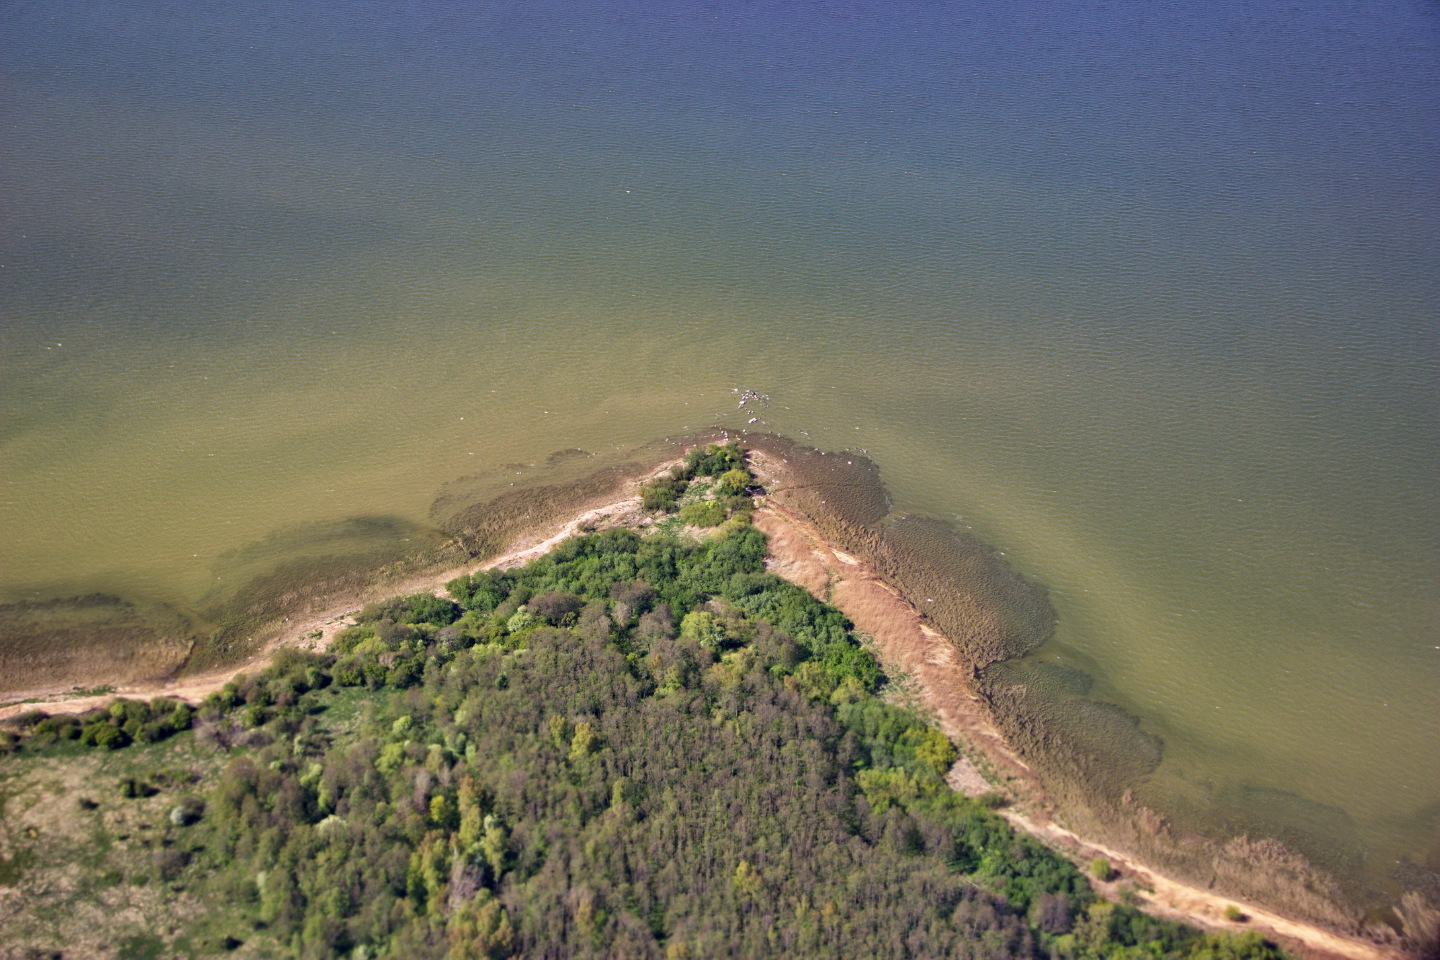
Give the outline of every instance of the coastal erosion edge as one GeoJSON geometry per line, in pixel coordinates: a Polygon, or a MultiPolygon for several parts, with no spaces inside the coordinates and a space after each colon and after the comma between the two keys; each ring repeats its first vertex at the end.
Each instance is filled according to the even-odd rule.
{"type": "MultiPolygon", "coordinates": [[[[1400,960],[1411,955],[1396,946],[1354,937],[1320,925],[1286,917],[1255,902],[1226,896],[1168,875],[1099,840],[1083,837],[1062,825],[1061,809],[1040,777],[1006,739],[977,680],[983,667],[1016,652],[1013,644],[986,645],[999,626],[976,606],[951,611],[950,622],[966,617],[962,629],[980,658],[966,658],[966,646],[935,627],[934,609],[922,612],[882,567],[863,556],[869,526],[887,516],[890,506],[873,468],[862,456],[826,453],[769,435],[744,437],[753,470],[763,489],[752,521],[769,539],[768,568],[843,611],[891,675],[900,677],[962,753],[947,779],[953,788],[972,796],[992,796],[1005,819],[1082,863],[1101,855],[1118,869],[1110,881],[1091,881],[1107,897],[1132,896],[1153,912],[1210,929],[1254,929],[1302,957],[1354,960],[1400,960]],[[1225,918],[1226,908],[1239,905],[1247,917],[1243,927],[1225,918]],[[813,472],[843,465],[837,474],[817,479],[813,472]]],[[[643,526],[650,522],[635,492],[638,481],[662,473],[676,462],[670,458],[641,471],[610,472],[608,491],[590,485],[584,508],[565,517],[550,517],[514,539],[497,556],[383,584],[384,596],[425,592],[444,595],[446,582],[474,570],[520,566],[580,532],[598,529],[643,526]]],[[[165,696],[198,702],[284,645],[323,650],[365,602],[381,598],[374,588],[336,598],[319,610],[283,623],[265,647],[239,663],[154,684],[131,684],[97,696],[70,696],[53,689],[43,701],[0,705],[0,722],[38,708],[50,713],[82,713],[120,698],[165,696]]],[[[675,443],[674,450],[724,437],[719,430],[675,443]]]]}

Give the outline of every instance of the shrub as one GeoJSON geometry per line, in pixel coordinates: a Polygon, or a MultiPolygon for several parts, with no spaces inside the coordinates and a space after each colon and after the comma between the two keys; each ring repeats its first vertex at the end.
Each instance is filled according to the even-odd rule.
{"type": "Polygon", "coordinates": [[[700,610],[695,610],[685,615],[682,620],[680,630],[680,638],[697,642],[702,648],[715,652],[727,646],[727,637],[723,627],[710,612],[700,610]]]}
{"type": "Polygon", "coordinates": [[[176,731],[189,729],[193,723],[194,711],[187,703],[177,703],[169,717],[169,723],[176,731]]]}
{"type": "Polygon", "coordinates": [[[662,477],[641,486],[642,507],[650,511],[670,511],[688,485],[690,480],[677,472],[672,472],[669,476],[662,477]]]}
{"type": "Polygon", "coordinates": [[[141,701],[125,699],[118,699],[109,704],[108,714],[122,726],[133,724],[137,727],[150,719],[151,713],[149,706],[141,701]]]}
{"type": "Polygon", "coordinates": [[[171,848],[156,851],[153,856],[155,869],[161,879],[168,882],[178,878],[190,861],[190,856],[187,852],[171,848]]]}
{"type": "Polygon", "coordinates": [[[127,745],[130,738],[124,731],[107,723],[100,722],[87,725],[82,732],[81,741],[86,744],[112,750],[121,748],[127,745]]]}
{"type": "Polygon", "coordinates": [[[719,490],[721,494],[729,496],[743,495],[751,481],[750,475],[743,469],[738,468],[729,470],[722,474],[719,479],[719,490]]]}
{"type": "Polygon", "coordinates": [[[204,811],[204,803],[198,799],[193,797],[186,797],[170,811],[169,818],[171,823],[177,826],[189,826],[199,821],[204,811]]]}
{"type": "Polygon", "coordinates": [[[539,619],[530,613],[528,606],[523,605],[506,620],[506,630],[512,635],[538,623],[539,619]]]}
{"type": "Polygon", "coordinates": [[[1107,882],[1112,879],[1114,875],[1114,871],[1108,859],[1101,857],[1096,857],[1089,863],[1089,869],[1092,876],[1096,879],[1102,882],[1107,882]]]}
{"type": "Polygon", "coordinates": [[[465,609],[485,613],[493,611],[508,596],[508,584],[503,573],[495,571],[482,571],[467,577],[458,578],[447,584],[447,589],[452,596],[456,598],[465,609]]]}
{"type": "Polygon", "coordinates": [[[131,733],[135,740],[141,743],[152,743],[159,742],[171,736],[176,731],[166,718],[139,725],[137,729],[131,731],[127,723],[127,732],[131,733]]]}
{"type": "Polygon", "coordinates": [[[553,626],[569,625],[574,623],[579,612],[584,605],[584,600],[573,594],[561,592],[547,592],[535,596],[528,605],[528,610],[532,615],[540,618],[553,626]]]}
{"type": "Polygon", "coordinates": [[[459,605],[452,600],[425,593],[405,597],[395,612],[394,620],[403,624],[431,623],[443,626],[453,622],[458,619],[462,611],[459,605]]]}
{"type": "Polygon", "coordinates": [[[689,452],[686,457],[685,466],[689,474],[697,476],[720,476],[728,471],[743,467],[743,456],[736,442],[732,441],[723,445],[710,445],[703,449],[697,448],[689,452]]]}
{"type": "Polygon", "coordinates": [[[754,511],[754,503],[748,496],[742,495],[726,496],[720,501],[730,515],[732,519],[741,518],[747,521],[754,511]]]}
{"type": "Polygon", "coordinates": [[[1068,897],[1064,892],[1056,894],[1044,893],[1032,904],[1030,913],[1032,921],[1044,932],[1054,935],[1063,935],[1070,931],[1072,924],[1070,902],[1068,897]]]}
{"type": "Polygon", "coordinates": [[[56,739],[71,740],[78,739],[82,733],[82,728],[79,722],[75,717],[66,715],[50,716],[36,723],[33,729],[33,734],[40,737],[49,736],[56,739]]]}
{"type": "Polygon", "coordinates": [[[267,718],[266,708],[259,703],[248,705],[241,715],[243,724],[248,728],[256,728],[264,725],[267,718]]]}
{"type": "Polygon", "coordinates": [[[1186,956],[1188,960],[1284,960],[1285,954],[1274,944],[1266,940],[1253,930],[1238,935],[1220,934],[1208,935],[1192,947],[1186,956]]]}
{"type": "Polygon", "coordinates": [[[1224,919],[1230,922],[1235,923],[1245,922],[1248,918],[1234,903],[1226,906],[1223,912],[1224,919]]]}
{"type": "Polygon", "coordinates": [[[699,527],[711,527],[719,525],[725,518],[725,511],[723,505],[715,501],[698,501],[686,505],[680,510],[679,517],[682,523],[699,527]]]}
{"type": "Polygon", "coordinates": [[[124,777],[118,782],[121,796],[128,799],[142,798],[154,795],[157,791],[153,786],[134,777],[124,777]]]}
{"type": "Polygon", "coordinates": [[[333,671],[334,679],[337,685],[342,687],[363,685],[364,679],[362,662],[354,658],[350,658],[337,664],[333,671]]]}

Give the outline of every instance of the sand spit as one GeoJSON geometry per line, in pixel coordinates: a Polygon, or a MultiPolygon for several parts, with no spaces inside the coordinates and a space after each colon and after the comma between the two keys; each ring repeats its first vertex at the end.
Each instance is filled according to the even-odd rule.
{"type": "Polygon", "coordinates": [[[770,538],[769,569],[842,610],[860,633],[869,638],[874,654],[894,672],[898,669],[912,678],[943,731],[955,742],[964,745],[978,757],[962,759],[961,773],[952,776],[972,788],[964,792],[986,792],[996,789],[975,767],[977,762],[989,764],[998,783],[1016,785],[1006,791],[1041,800],[1045,791],[1031,771],[1005,744],[972,684],[969,665],[961,662],[947,638],[925,623],[919,612],[866,564],[826,543],[812,527],[781,505],[767,500],[754,515],[754,524],[770,538]]]}
{"type": "MultiPolygon", "coordinates": [[[[1286,918],[1264,908],[1169,878],[1113,848],[1082,838],[1056,821],[1057,809],[1037,776],[1002,737],[974,680],[985,663],[968,662],[955,642],[934,623],[959,623],[962,606],[921,610],[868,562],[836,546],[823,526],[836,518],[807,508],[807,500],[859,491],[840,522],[872,522],[885,514],[889,504],[870,502],[869,483],[814,484],[802,490],[792,485],[789,456],[814,458],[826,455],[773,437],[756,437],[750,464],[769,495],[761,497],[753,522],[771,540],[767,567],[843,611],[892,675],[907,677],[913,694],[963,752],[947,779],[952,787],[969,795],[1000,794],[1009,802],[1000,812],[1014,825],[1082,862],[1103,855],[1118,871],[1113,880],[1095,885],[1107,896],[1133,895],[1152,912],[1209,929],[1254,930],[1279,943],[1294,955],[1322,960],[1404,960],[1404,952],[1286,918]],[[1223,911],[1233,904],[1247,915],[1245,923],[1226,922],[1223,911]]],[[[257,666],[281,645],[322,650],[364,603],[394,595],[427,592],[443,595],[448,581],[475,570],[521,566],[581,531],[649,524],[631,480],[604,500],[563,521],[535,529],[489,560],[457,567],[364,593],[333,600],[319,613],[295,619],[261,652],[240,665],[164,683],[126,686],[101,696],[69,697],[55,690],[45,702],[13,703],[0,708],[0,721],[37,708],[50,713],[79,713],[105,705],[115,698],[175,697],[197,702],[238,675],[257,666]]],[[[960,625],[969,641],[998,627],[981,616],[960,625]]],[[[674,465],[671,460],[647,475],[654,476],[674,465]]]]}
{"type": "Polygon", "coordinates": [[[1117,871],[1111,882],[1093,884],[1108,897],[1133,896],[1151,912],[1213,930],[1256,931],[1301,957],[1355,960],[1399,960],[1410,955],[1400,949],[1286,917],[1254,903],[1178,880],[1106,844],[1083,837],[1063,825],[1063,805],[1051,797],[1036,772],[1018,755],[1002,734],[976,679],[1006,639],[987,636],[1012,626],[985,615],[967,616],[970,599],[903,593],[875,563],[855,555],[870,552],[893,566],[893,555],[875,547],[870,532],[880,511],[865,492],[850,492],[868,486],[869,463],[852,454],[821,454],[778,437],[754,438],[750,467],[767,490],[753,521],[770,538],[769,568],[843,611],[892,676],[908,678],[909,692],[961,749],[962,756],[947,778],[952,788],[972,796],[998,793],[1009,801],[999,812],[1012,824],[1084,864],[1104,856],[1117,871]],[[1243,923],[1227,921],[1223,913],[1233,905],[1247,917],[1243,923]],[[977,650],[983,659],[971,662],[962,651],[977,650]]]}
{"type": "Polygon", "coordinates": [[[1114,880],[1096,886],[1113,898],[1128,888],[1151,912],[1213,930],[1256,930],[1300,957],[1358,960],[1400,960],[1404,953],[1282,917],[1257,906],[1170,879],[1106,846],[1087,841],[1053,821],[1051,804],[1040,781],[1000,736],[972,682],[974,666],[964,662],[946,637],[928,625],[920,612],[866,564],[828,544],[806,520],[773,501],[766,501],[755,514],[755,524],[770,537],[770,570],[801,585],[846,614],[890,673],[909,676],[923,705],[931,711],[941,728],[965,753],[948,778],[952,787],[972,795],[999,791],[1013,802],[1000,812],[1010,823],[1083,862],[1102,855],[1118,870],[1114,880]],[[1233,904],[1249,917],[1245,923],[1226,922],[1223,911],[1233,904]]]}

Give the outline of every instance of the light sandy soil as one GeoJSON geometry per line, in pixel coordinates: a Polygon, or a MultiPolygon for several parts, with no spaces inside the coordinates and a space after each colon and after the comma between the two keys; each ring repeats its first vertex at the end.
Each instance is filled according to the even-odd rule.
{"type": "MultiPolygon", "coordinates": [[[[926,622],[912,605],[861,561],[826,544],[812,528],[779,505],[769,501],[756,512],[752,521],[770,540],[769,570],[798,584],[842,610],[861,633],[867,636],[877,657],[889,667],[912,677],[925,704],[950,740],[966,746],[994,771],[995,783],[1009,793],[1035,798],[1043,797],[1043,788],[1023,761],[1014,755],[1001,737],[971,683],[969,666],[960,661],[952,644],[926,622]]],[[[964,792],[985,792],[996,789],[976,770],[973,760],[967,760],[955,778],[975,789],[964,792]]]]}
{"type": "MultiPolygon", "coordinates": [[[[1258,907],[1166,878],[1114,849],[1082,839],[1049,819],[1050,803],[1038,778],[1000,736],[972,683],[973,669],[911,603],[863,562],[829,545],[806,521],[774,502],[763,499],[753,521],[770,539],[769,569],[838,607],[870,641],[874,653],[891,672],[910,676],[923,706],[931,712],[943,731],[966,752],[946,778],[952,787],[971,796],[999,790],[1017,803],[1001,812],[1013,824],[1083,862],[1102,855],[1119,871],[1114,880],[1097,886],[1105,895],[1118,896],[1122,885],[1140,898],[1152,912],[1210,929],[1255,930],[1302,957],[1331,960],[1403,960],[1404,953],[1285,918],[1258,907]],[[1234,904],[1249,918],[1243,924],[1224,921],[1222,912],[1234,904]]],[[[488,562],[414,580],[387,590],[388,596],[426,591],[443,596],[448,581],[475,570],[519,566],[547,552],[583,527],[637,525],[646,522],[637,497],[627,496],[587,511],[552,531],[542,531],[488,562]]],[[[240,667],[157,686],[121,688],[109,695],[0,706],[0,720],[36,708],[52,713],[76,713],[103,706],[117,697],[177,697],[196,702],[269,656],[269,650],[240,667]]],[[[368,598],[359,598],[299,623],[271,646],[291,645],[323,649],[368,598]]]]}
{"type": "Polygon", "coordinates": [[[1082,864],[1103,855],[1118,872],[1112,882],[1095,885],[1114,899],[1123,888],[1133,891],[1151,912],[1209,929],[1254,930],[1301,957],[1355,960],[1400,960],[1404,953],[1284,918],[1265,909],[1167,878],[1114,849],[1083,839],[1055,823],[1047,814],[1050,805],[1040,781],[999,735],[972,683],[973,669],[944,637],[927,624],[919,611],[864,563],[827,544],[808,523],[772,500],[758,508],[753,522],[770,537],[769,569],[838,607],[869,640],[873,651],[890,672],[908,675],[922,704],[931,711],[943,731],[967,753],[946,778],[953,787],[972,796],[998,790],[1014,798],[1015,806],[999,811],[1014,825],[1065,852],[1082,864]],[[1248,918],[1243,924],[1226,921],[1222,914],[1233,904],[1248,918]]]}
{"type": "Polygon", "coordinates": [[[1111,896],[1124,883],[1132,884],[1150,912],[1210,928],[1237,930],[1254,929],[1287,948],[1293,953],[1309,957],[1344,957],[1352,960],[1399,959],[1404,953],[1371,943],[1339,935],[1311,925],[1293,921],[1254,905],[1223,897],[1166,877],[1112,848],[1082,838],[1052,822],[1033,820],[1019,813],[1011,813],[1006,817],[1016,826],[1083,860],[1105,856],[1118,871],[1117,878],[1101,886],[1111,896]],[[1244,924],[1229,923],[1223,916],[1224,907],[1234,904],[1248,917],[1244,924]]]}
{"type": "MultiPolygon", "coordinates": [[[[365,603],[381,597],[354,596],[320,613],[291,623],[279,638],[244,663],[209,673],[185,676],[168,682],[119,686],[107,694],[81,697],[67,696],[65,691],[38,691],[15,695],[28,701],[0,706],[0,721],[37,709],[53,714],[81,713],[104,707],[117,698],[148,699],[162,696],[197,703],[239,675],[264,665],[275,650],[286,645],[323,651],[338,632],[354,623],[354,615],[365,603]]],[[[584,527],[636,525],[643,519],[638,496],[628,495],[590,509],[559,526],[534,533],[511,546],[505,553],[482,563],[458,567],[393,585],[383,591],[385,597],[427,592],[445,596],[445,585],[456,578],[482,569],[511,569],[544,554],[584,527]]]]}

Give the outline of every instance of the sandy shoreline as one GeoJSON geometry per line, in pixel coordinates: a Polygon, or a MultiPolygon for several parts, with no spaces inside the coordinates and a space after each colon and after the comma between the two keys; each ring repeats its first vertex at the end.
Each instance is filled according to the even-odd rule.
{"type": "MultiPolygon", "coordinates": [[[[117,698],[146,699],[163,696],[197,703],[237,676],[264,665],[275,650],[287,646],[323,651],[340,631],[354,622],[353,614],[374,597],[367,594],[347,597],[344,601],[330,604],[323,612],[290,622],[278,638],[242,663],[217,670],[161,682],[118,685],[109,693],[86,696],[67,696],[69,690],[37,690],[14,694],[0,709],[0,722],[35,709],[54,714],[81,713],[105,706],[117,698]]],[[[446,584],[458,577],[486,569],[508,569],[526,563],[546,553],[585,526],[602,523],[620,524],[639,516],[640,498],[628,494],[580,513],[559,526],[541,531],[545,538],[537,540],[534,535],[521,539],[500,555],[479,563],[463,565],[394,584],[382,591],[386,597],[426,592],[444,596],[446,584]]]]}
{"type": "MultiPolygon", "coordinates": [[[[1403,960],[1403,952],[1282,917],[1255,905],[1170,879],[1117,851],[1074,835],[1052,819],[1053,808],[1041,782],[1000,735],[973,684],[974,669],[911,603],[864,562],[833,546],[804,518],[770,498],[762,498],[753,521],[770,539],[767,567],[840,609],[866,638],[889,673],[908,675],[921,702],[963,752],[947,779],[952,787],[971,796],[998,790],[1014,802],[1001,812],[1013,825],[1082,861],[1104,855],[1119,871],[1114,881],[1096,886],[1113,899],[1125,886],[1152,912],[1208,929],[1255,930],[1298,956],[1352,960],[1403,960]],[[1229,905],[1239,906],[1249,918],[1245,923],[1226,922],[1222,914],[1229,905]]],[[[240,674],[263,664],[273,650],[285,645],[323,650],[363,604],[377,597],[352,596],[288,626],[279,638],[244,663],[227,669],[158,684],[131,684],[99,696],[65,697],[66,691],[53,691],[46,702],[10,703],[0,707],[0,721],[36,709],[52,713],[78,713],[101,707],[118,697],[147,699],[161,695],[198,702],[240,674]]],[[[632,483],[625,493],[513,544],[500,556],[389,586],[385,596],[430,592],[443,596],[447,582],[476,570],[519,566],[551,550],[567,538],[592,526],[636,526],[646,522],[632,483]]],[[[762,483],[774,480],[762,455],[753,464],[762,483]]]]}
{"type": "Polygon", "coordinates": [[[770,538],[769,568],[838,607],[871,642],[873,651],[890,672],[909,675],[923,704],[931,711],[943,731],[965,751],[947,779],[956,790],[973,795],[998,790],[1014,799],[1014,804],[999,811],[1011,824],[1084,863],[1101,855],[1118,871],[1113,881],[1095,886],[1111,898],[1130,888],[1148,911],[1210,930],[1257,931],[1298,956],[1355,960],[1401,960],[1403,952],[1285,918],[1254,904],[1174,880],[1112,848],[1080,837],[1051,820],[1051,806],[1042,784],[998,733],[971,681],[972,671],[945,637],[928,625],[919,611],[864,563],[832,546],[802,518],[773,501],[763,504],[753,520],[770,538]],[[1223,919],[1226,906],[1238,906],[1249,919],[1240,924],[1223,919]]]}

